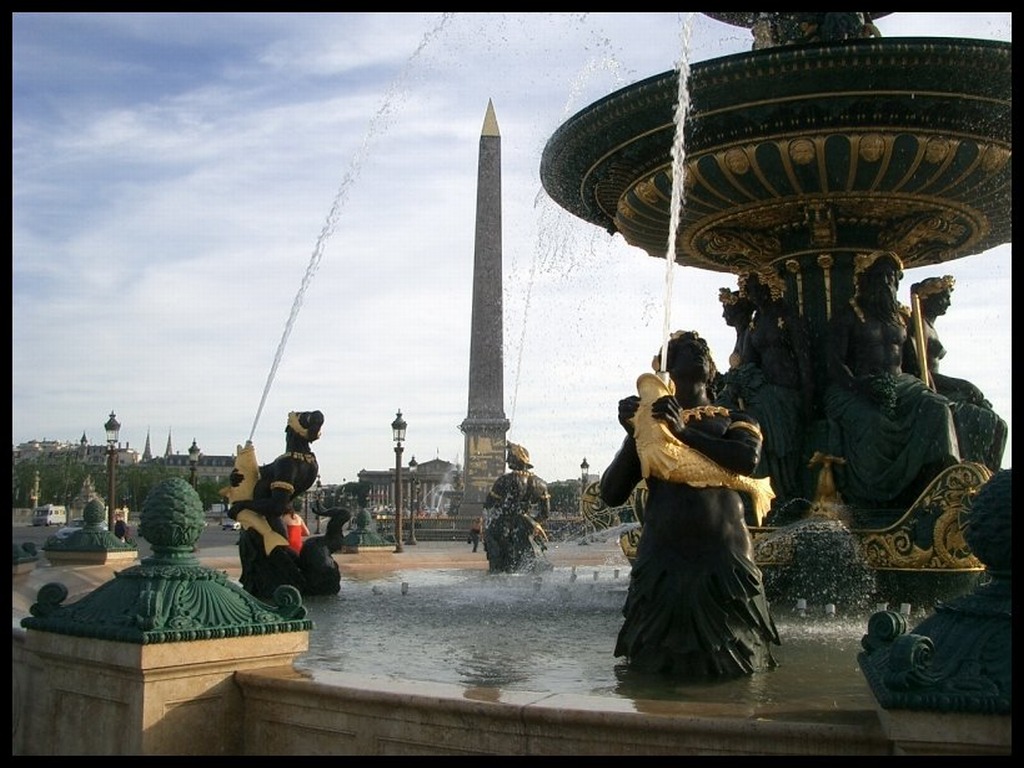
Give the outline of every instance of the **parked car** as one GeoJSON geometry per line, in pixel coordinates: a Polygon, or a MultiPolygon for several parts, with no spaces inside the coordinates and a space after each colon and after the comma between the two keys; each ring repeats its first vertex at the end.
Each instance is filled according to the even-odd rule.
{"type": "MultiPolygon", "coordinates": [[[[84,518],[74,518],[69,524],[59,529],[54,535],[59,540],[63,540],[77,531],[81,530],[85,525],[84,518]]],[[[108,526],[106,521],[101,521],[100,526],[102,530],[108,530],[108,526]]]]}
{"type": "Polygon", "coordinates": [[[222,530],[241,530],[241,525],[238,521],[232,520],[225,520],[222,526],[222,530]]]}

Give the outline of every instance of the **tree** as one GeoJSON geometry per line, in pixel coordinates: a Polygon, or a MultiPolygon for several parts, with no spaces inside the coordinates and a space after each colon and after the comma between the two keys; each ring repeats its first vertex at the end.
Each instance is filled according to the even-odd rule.
{"type": "Polygon", "coordinates": [[[579,479],[556,481],[548,484],[548,489],[551,499],[551,508],[553,516],[562,517],[578,517],[579,511],[581,484],[579,479]]]}

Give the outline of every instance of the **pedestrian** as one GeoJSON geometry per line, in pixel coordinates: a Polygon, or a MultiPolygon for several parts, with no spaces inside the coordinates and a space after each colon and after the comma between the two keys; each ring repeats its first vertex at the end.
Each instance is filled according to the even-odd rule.
{"type": "Polygon", "coordinates": [[[126,541],[128,532],[126,523],[120,516],[115,522],[114,528],[113,532],[117,539],[123,542],[126,541]]]}
{"type": "Polygon", "coordinates": [[[482,517],[477,517],[472,523],[470,528],[469,543],[472,543],[473,548],[472,552],[477,552],[482,530],[482,517]]]}

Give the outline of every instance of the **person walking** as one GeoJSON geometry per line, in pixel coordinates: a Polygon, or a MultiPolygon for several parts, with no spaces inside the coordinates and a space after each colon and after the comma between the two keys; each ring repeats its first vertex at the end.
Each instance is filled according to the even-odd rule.
{"type": "Polygon", "coordinates": [[[472,545],[472,552],[476,553],[477,552],[482,530],[482,517],[477,517],[471,524],[469,535],[469,541],[472,545]]]}

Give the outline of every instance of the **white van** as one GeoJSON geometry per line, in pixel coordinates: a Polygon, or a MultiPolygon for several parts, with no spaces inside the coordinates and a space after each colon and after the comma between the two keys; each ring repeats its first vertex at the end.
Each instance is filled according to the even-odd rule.
{"type": "Polygon", "coordinates": [[[33,526],[65,525],[67,521],[67,517],[66,508],[62,505],[46,504],[36,508],[33,513],[33,526]]]}

